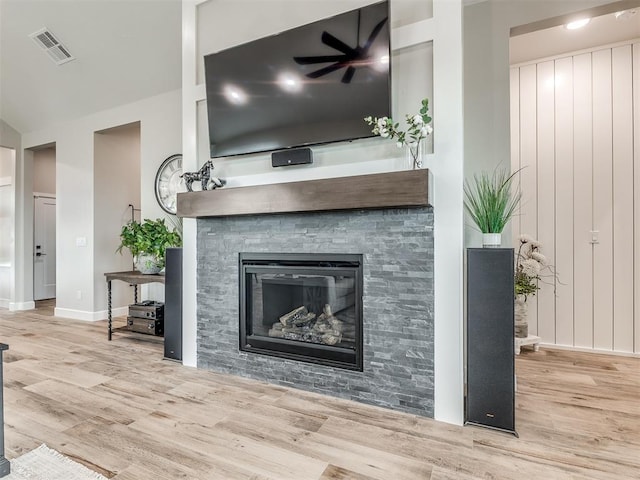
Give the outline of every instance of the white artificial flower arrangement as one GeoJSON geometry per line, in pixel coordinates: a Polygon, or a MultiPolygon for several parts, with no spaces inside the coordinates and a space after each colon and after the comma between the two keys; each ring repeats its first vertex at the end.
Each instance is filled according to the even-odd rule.
{"type": "Polygon", "coordinates": [[[545,256],[540,251],[541,245],[539,242],[528,235],[524,234],[520,236],[520,245],[516,256],[515,277],[515,295],[524,295],[525,299],[529,295],[534,295],[539,288],[538,283],[541,271],[546,268],[552,269],[548,264],[545,256]]]}
{"type": "Polygon", "coordinates": [[[422,99],[420,110],[418,114],[410,115],[408,114],[404,117],[408,127],[406,131],[398,130],[399,123],[395,123],[393,119],[389,117],[381,117],[381,118],[369,116],[363,119],[369,125],[373,125],[372,133],[380,136],[383,138],[395,139],[397,147],[401,148],[406,145],[408,148],[413,160],[413,168],[421,168],[422,164],[419,153],[422,140],[433,133],[433,129],[430,123],[432,119],[428,114],[428,99],[422,99]]]}

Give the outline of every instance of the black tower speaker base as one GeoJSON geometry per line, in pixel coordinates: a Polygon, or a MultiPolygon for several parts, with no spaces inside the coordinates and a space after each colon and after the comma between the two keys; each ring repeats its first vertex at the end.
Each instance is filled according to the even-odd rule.
{"type": "Polygon", "coordinates": [[[313,163],[311,148],[299,148],[297,149],[292,149],[274,152],[271,154],[272,160],[272,166],[275,167],[288,166],[313,163]]]}
{"type": "Polygon", "coordinates": [[[483,426],[515,434],[515,371],[514,344],[514,249],[498,248],[467,249],[467,386],[465,423],[483,426]]]}

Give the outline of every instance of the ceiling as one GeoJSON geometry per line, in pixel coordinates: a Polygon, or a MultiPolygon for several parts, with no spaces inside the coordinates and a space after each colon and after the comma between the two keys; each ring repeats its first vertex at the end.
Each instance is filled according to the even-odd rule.
{"type": "Polygon", "coordinates": [[[180,88],[181,84],[181,0],[0,0],[0,118],[21,133],[35,131],[58,122],[76,118],[180,88]],[[67,48],[76,59],[60,66],[56,65],[48,56],[28,35],[45,27],[48,28],[67,48]]]}
{"type": "MultiPolygon", "coordinates": [[[[0,118],[22,133],[32,132],[62,121],[69,120],[180,88],[181,84],[181,0],[0,0],[0,118]],[[59,67],[28,36],[44,27],[54,33],[76,59],[59,67]]],[[[518,63],[640,36],[640,12],[627,21],[616,20],[612,14],[601,15],[581,30],[569,31],[560,26],[511,37],[511,63],[518,63]]]]}
{"type": "MultiPolygon", "coordinates": [[[[510,64],[516,64],[591,48],[633,39],[640,39],[640,7],[626,10],[627,14],[616,18],[615,11],[593,17],[587,25],[575,30],[568,30],[563,24],[510,37],[510,64]]],[[[589,16],[587,11],[584,16],[589,16]]]]}

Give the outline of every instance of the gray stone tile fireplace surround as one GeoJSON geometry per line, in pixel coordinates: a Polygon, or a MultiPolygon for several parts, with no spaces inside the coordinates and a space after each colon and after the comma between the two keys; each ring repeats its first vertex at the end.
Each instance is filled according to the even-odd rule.
{"type": "Polygon", "coordinates": [[[433,211],[431,207],[366,210],[199,218],[197,248],[198,263],[197,322],[198,367],[335,396],[433,418],[434,353],[433,290],[433,211]],[[360,372],[238,351],[239,283],[238,260],[240,252],[305,253],[354,253],[364,255],[363,302],[364,369],[360,372]]]}

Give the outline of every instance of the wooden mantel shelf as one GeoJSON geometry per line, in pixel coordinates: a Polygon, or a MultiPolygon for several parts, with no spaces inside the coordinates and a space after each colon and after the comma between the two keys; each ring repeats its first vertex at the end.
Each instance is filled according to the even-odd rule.
{"type": "Polygon", "coordinates": [[[414,170],[295,182],[219,189],[208,191],[178,193],[177,208],[178,216],[188,218],[283,213],[360,209],[372,209],[402,207],[419,207],[428,205],[428,169],[414,170]]]}

